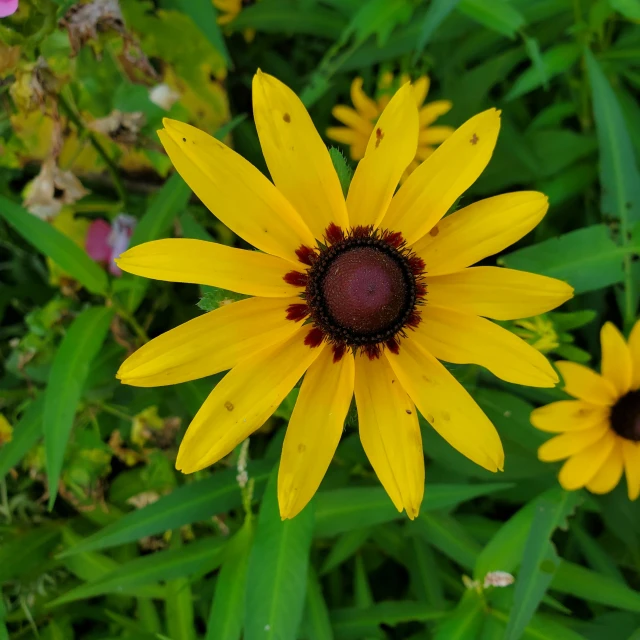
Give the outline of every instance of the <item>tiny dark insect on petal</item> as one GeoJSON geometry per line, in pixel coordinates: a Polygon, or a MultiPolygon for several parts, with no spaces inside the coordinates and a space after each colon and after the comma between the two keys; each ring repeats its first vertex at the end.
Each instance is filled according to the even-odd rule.
{"type": "Polygon", "coordinates": [[[472,145],[476,145],[478,143],[479,139],[477,135],[477,134],[474,133],[470,140],[470,142],[472,145]]]}
{"type": "Polygon", "coordinates": [[[284,112],[283,117],[284,122],[289,123],[291,122],[291,118],[289,113],[285,113],[284,112]]]}
{"type": "Polygon", "coordinates": [[[384,133],[380,127],[379,126],[376,130],[376,148],[378,148],[380,144],[380,143],[384,137],[384,133]]]}

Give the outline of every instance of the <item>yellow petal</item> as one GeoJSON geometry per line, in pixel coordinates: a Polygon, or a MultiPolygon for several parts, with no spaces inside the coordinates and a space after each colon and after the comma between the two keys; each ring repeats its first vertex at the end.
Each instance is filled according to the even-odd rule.
{"type": "Polygon", "coordinates": [[[573,362],[565,361],[555,363],[564,381],[564,390],[570,395],[574,397],[596,405],[605,406],[612,406],[616,401],[618,396],[612,383],[585,366],[573,362]]]}
{"type": "Polygon", "coordinates": [[[621,439],[615,439],[614,445],[608,457],[594,477],[588,482],[586,486],[589,491],[596,494],[604,494],[608,493],[614,489],[621,479],[624,467],[621,439]]]}
{"type": "Polygon", "coordinates": [[[424,457],[420,429],[414,404],[401,386],[385,357],[371,360],[365,355],[356,356],[355,396],[358,412],[360,438],[368,458],[378,477],[398,510],[405,510],[411,519],[417,518],[424,491],[424,457]]]}
{"type": "Polygon", "coordinates": [[[427,76],[422,76],[415,81],[412,86],[414,97],[417,107],[421,107],[426,99],[430,86],[430,78],[427,76]]]}
{"type": "Polygon", "coordinates": [[[584,487],[599,471],[615,445],[615,438],[609,430],[600,439],[567,460],[561,468],[558,478],[561,485],[565,490],[576,490],[584,487]]]}
{"type": "Polygon", "coordinates": [[[548,208],[548,199],[544,194],[530,191],[506,194],[485,199],[457,211],[442,220],[413,246],[413,250],[424,260],[430,276],[452,273],[463,269],[485,258],[501,251],[521,238],[535,227],[544,216],[548,208]]]}
{"type": "Polygon", "coordinates": [[[359,113],[367,120],[374,121],[378,117],[379,113],[376,103],[362,90],[363,80],[361,77],[357,77],[352,81],[351,88],[351,99],[354,106],[359,113]]]}
{"type": "Polygon", "coordinates": [[[592,428],[609,419],[609,408],[592,404],[588,402],[577,400],[562,400],[534,409],[530,417],[531,423],[539,430],[552,433],[572,432],[592,428]]]}
{"type": "Polygon", "coordinates": [[[454,310],[437,307],[427,303],[421,312],[422,320],[416,331],[410,335],[425,349],[440,360],[458,364],[477,364],[486,368],[498,377],[512,383],[538,387],[553,387],[558,381],[558,377],[546,358],[540,352],[512,333],[481,317],[460,313],[454,310]]]}
{"type": "Polygon", "coordinates": [[[640,389],[640,319],[634,325],[629,336],[628,343],[628,347],[631,355],[632,363],[632,384],[631,388],[634,390],[640,389]]]}
{"type": "Polygon", "coordinates": [[[185,323],[157,337],[140,348],[121,365],[117,375],[124,384],[142,387],[164,386],[201,378],[232,368],[241,360],[261,349],[285,340],[299,329],[299,324],[286,319],[286,310],[289,304],[300,303],[300,298],[251,298],[228,304],[185,323]]]}
{"type": "Polygon", "coordinates": [[[344,144],[351,145],[364,141],[364,145],[366,145],[367,137],[362,133],[346,127],[328,127],[326,133],[328,138],[344,144]]]}
{"type": "Polygon", "coordinates": [[[548,311],[557,307],[573,296],[573,289],[563,281],[535,274],[497,267],[471,267],[455,273],[433,277],[427,276],[427,300],[434,305],[451,308],[463,312],[501,320],[507,320],[531,317],[548,311]]]}
{"type": "Polygon", "coordinates": [[[622,441],[622,449],[625,471],[627,479],[628,496],[630,500],[636,500],[640,492],[640,443],[624,439],[622,441]]]}
{"type": "Polygon", "coordinates": [[[438,117],[447,113],[452,107],[452,103],[447,100],[440,100],[431,102],[424,106],[419,111],[419,126],[422,128],[434,122],[438,117]]]}
{"type": "Polygon", "coordinates": [[[408,243],[413,244],[432,228],[445,214],[461,194],[469,188],[480,175],[490,160],[497,138],[500,126],[499,112],[493,108],[473,117],[458,129],[417,169],[413,172],[394,197],[384,221],[384,227],[402,232],[408,243]]]}
{"type": "Polygon", "coordinates": [[[296,94],[284,84],[272,76],[258,71],[253,80],[253,111],[261,146],[271,177],[279,190],[295,208],[316,238],[321,240],[329,223],[334,223],[346,229],[348,225],[347,211],[341,186],[327,149],[316,129],[306,109],[296,94]]]}
{"type": "Polygon", "coordinates": [[[481,466],[491,471],[503,470],[504,454],[500,439],[493,425],[464,388],[435,358],[416,343],[410,336],[401,343],[399,354],[385,353],[400,382],[424,417],[445,440],[461,453],[481,466]]]}
{"type": "Polygon", "coordinates": [[[172,282],[190,283],[214,286],[244,294],[268,297],[290,297],[300,291],[283,280],[284,275],[298,266],[278,257],[258,252],[234,248],[211,242],[193,239],[175,239],[158,240],[135,246],[122,254],[116,262],[122,270],[143,277],[172,282]]]}
{"type": "Polygon", "coordinates": [[[161,142],[177,170],[204,204],[228,227],[255,247],[273,255],[296,260],[295,250],[302,244],[313,247],[314,241],[313,235],[297,213],[286,199],[263,174],[238,154],[219,141],[194,127],[174,120],[163,119],[165,129],[158,132],[161,142]]]}
{"type": "Polygon", "coordinates": [[[307,369],[321,353],[324,347],[311,348],[302,343],[309,329],[302,327],[291,337],[284,342],[266,348],[243,360],[226,375],[213,390],[192,421],[180,446],[175,467],[185,473],[191,473],[211,465],[225,456],[265,422],[269,418],[307,369]]]}
{"type": "Polygon", "coordinates": [[[632,373],[632,361],[630,351],[620,331],[610,322],[606,322],[601,329],[601,333],[602,361],[601,366],[602,376],[610,382],[615,388],[619,396],[625,395],[631,389],[632,373]]]}
{"type": "Polygon", "coordinates": [[[418,115],[410,84],[405,84],[394,96],[380,117],[369,139],[364,158],[359,162],[349,188],[347,199],[347,207],[351,225],[378,225],[386,212],[394,192],[404,171],[414,158],[417,150],[418,128],[418,115]]]}
{"type": "Polygon", "coordinates": [[[350,107],[342,105],[337,105],[332,109],[332,113],[335,118],[347,126],[364,135],[368,138],[373,130],[374,124],[370,121],[364,118],[356,111],[350,107]]]}
{"type": "Polygon", "coordinates": [[[309,368],[302,383],[297,401],[286,431],[278,475],[278,493],[280,512],[282,519],[293,518],[302,510],[315,494],[328,468],[342,435],[345,420],[353,394],[354,382],[354,360],[351,353],[346,353],[338,363],[333,363],[333,351],[327,347],[309,368]]]}
{"type": "Polygon", "coordinates": [[[441,126],[431,126],[420,132],[419,139],[419,144],[425,144],[432,145],[441,143],[447,139],[453,134],[455,130],[453,127],[443,125],[441,126]]]}
{"type": "Polygon", "coordinates": [[[552,438],[543,444],[538,450],[538,457],[541,461],[550,462],[556,461],[567,458],[578,453],[600,439],[609,428],[608,421],[602,421],[598,426],[580,430],[567,432],[552,438]]]}

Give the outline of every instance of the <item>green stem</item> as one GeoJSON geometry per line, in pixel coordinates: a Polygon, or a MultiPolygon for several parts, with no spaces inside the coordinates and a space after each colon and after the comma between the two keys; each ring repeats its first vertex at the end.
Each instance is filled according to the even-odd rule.
{"type": "Polygon", "coordinates": [[[131,327],[138,337],[140,339],[145,343],[149,342],[150,339],[145,330],[131,313],[123,307],[122,307],[113,299],[109,299],[109,303],[115,310],[117,315],[125,321],[131,327]]]}
{"type": "Polygon", "coordinates": [[[117,166],[108,154],[102,145],[91,131],[89,131],[64,97],[61,92],[58,96],[58,102],[69,119],[76,127],[79,133],[86,135],[92,145],[105,163],[114,183],[115,188],[118,194],[120,199],[124,204],[126,210],[127,199],[127,195],[120,177],[117,166]]]}

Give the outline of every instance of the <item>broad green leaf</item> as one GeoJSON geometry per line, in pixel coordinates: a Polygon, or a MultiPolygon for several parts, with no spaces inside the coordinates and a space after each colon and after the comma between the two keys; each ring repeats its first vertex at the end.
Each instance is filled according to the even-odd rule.
{"type": "MultiPolygon", "coordinates": [[[[183,572],[167,582],[167,598],[165,604],[165,613],[167,633],[172,640],[196,640],[195,615],[192,591],[190,581],[183,572]]],[[[209,547],[202,558],[203,566],[195,568],[191,573],[197,573],[207,572],[219,566],[224,554],[222,550],[216,548],[216,540],[201,540],[200,543],[209,542],[209,547]],[[216,563],[211,562],[212,557],[216,557],[216,563]]],[[[178,535],[174,539],[170,553],[178,553],[190,547],[183,547],[179,532],[175,532],[178,535]]]]}
{"type": "Polygon", "coordinates": [[[510,268],[533,272],[563,280],[573,286],[576,294],[597,290],[624,281],[624,272],[622,266],[624,258],[640,250],[640,245],[623,247],[616,245],[611,238],[607,225],[593,225],[567,233],[521,249],[507,255],[498,260],[499,264],[510,268]]]}
{"type": "Polygon", "coordinates": [[[53,507],[57,495],[59,478],[61,473],[67,444],[73,425],[76,411],[90,366],[106,337],[113,314],[113,310],[105,307],[90,307],[80,313],[68,329],[54,357],[49,376],[49,381],[44,394],[43,425],[49,495],[49,510],[53,507]]]}
{"type": "MultiPolygon", "coordinates": [[[[132,234],[130,247],[162,238],[170,229],[174,219],[186,206],[192,191],[176,171],[166,182],[163,186],[152,198],[147,210],[132,234]]],[[[127,274],[113,287],[122,292],[124,305],[130,312],[134,312],[142,301],[149,285],[149,279],[127,274]]]]}
{"type": "Polygon", "coordinates": [[[312,566],[309,566],[306,597],[303,621],[303,629],[306,637],[310,640],[333,640],[334,636],[326,603],[322,592],[322,588],[317,576],[312,566]]]}
{"type": "Polygon", "coordinates": [[[215,591],[207,626],[206,640],[240,640],[243,626],[244,598],[245,593],[248,563],[254,532],[254,528],[252,519],[247,519],[240,530],[228,544],[225,552],[225,556],[216,583],[215,591]]]}
{"type": "Polygon", "coordinates": [[[21,418],[14,428],[11,441],[0,447],[0,478],[4,478],[11,469],[19,463],[27,452],[38,442],[42,435],[43,427],[42,419],[44,408],[44,399],[41,395],[29,405],[21,418]]]}
{"type": "Polygon", "coordinates": [[[271,474],[260,510],[255,537],[249,560],[244,618],[245,640],[296,640],[304,606],[310,549],[312,540],[314,516],[313,501],[293,519],[281,520],[278,507],[277,488],[277,467],[271,474]]]}
{"type": "Polygon", "coordinates": [[[444,609],[446,602],[444,594],[443,577],[435,553],[430,545],[424,543],[422,539],[415,537],[411,542],[411,557],[409,568],[412,573],[413,580],[412,581],[414,589],[419,600],[429,603],[438,608],[444,609]]]}
{"type": "Polygon", "coordinates": [[[449,614],[439,626],[437,632],[434,637],[434,640],[465,640],[478,637],[485,615],[484,611],[485,603],[478,593],[474,591],[466,591],[455,610],[449,614]]]}
{"type": "Polygon", "coordinates": [[[29,574],[33,572],[40,576],[42,566],[46,564],[59,540],[61,531],[58,527],[44,525],[25,531],[19,531],[13,536],[3,535],[2,545],[0,545],[0,582],[5,582],[17,578],[28,579],[29,574]]]}
{"type": "Polygon", "coordinates": [[[640,0],[609,0],[610,6],[629,19],[636,22],[640,21],[640,0]]]}
{"type": "Polygon", "coordinates": [[[417,519],[410,524],[409,530],[414,529],[416,533],[446,556],[465,569],[472,569],[476,561],[481,549],[480,545],[473,539],[462,525],[452,516],[441,513],[429,513],[422,511],[417,519]]]}
{"type": "Polygon", "coordinates": [[[216,9],[210,0],[175,0],[181,11],[190,17],[203,33],[212,45],[221,55],[224,59],[228,67],[232,66],[232,62],[225,41],[222,31],[217,22],[217,14],[216,9]]]}
{"type": "MultiPolygon", "coordinates": [[[[616,219],[620,225],[620,241],[623,246],[628,246],[633,225],[640,220],[640,173],[630,137],[619,102],[612,88],[594,56],[589,50],[584,51],[591,84],[593,105],[600,152],[601,212],[603,219],[616,219]]],[[[634,281],[638,274],[632,274],[632,256],[628,254],[624,255],[625,287],[622,305],[622,311],[626,326],[630,326],[635,318],[640,293],[634,281]]]]}
{"type": "Polygon", "coordinates": [[[317,5],[305,9],[296,0],[263,0],[243,10],[233,21],[234,30],[253,29],[263,33],[277,33],[302,34],[329,38],[333,40],[337,39],[346,24],[343,16],[336,12],[317,5]]]}
{"type": "Polygon", "coordinates": [[[390,601],[377,603],[367,608],[351,608],[332,610],[330,614],[336,640],[347,639],[361,640],[371,626],[383,624],[393,626],[408,622],[429,622],[443,618],[443,612],[427,604],[409,601],[390,601]]]}
{"type": "Polygon", "coordinates": [[[562,559],[551,584],[551,589],[592,602],[629,611],[640,612],[640,593],[629,588],[615,579],[576,564],[566,561],[562,559]]]}
{"type": "MultiPolygon", "coordinates": [[[[585,637],[560,622],[545,616],[538,614],[533,617],[521,636],[521,640],[585,640],[585,637]]],[[[507,623],[508,615],[494,607],[490,607],[487,612],[498,622],[503,623],[507,623]]],[[[495,640],[503,640],[504,637],[502,633],[495,640]]],[[[504,629],[504,625],[501,624],[499,628],[504,629]]],[[[483,638],[481,640],[489,640],[489,638],[483,638]]]]}
{"type": "Polygon", "coordinates": [[[332,547],[320,571],[321,576],[333,570],[357,552],[371,534],[369,528],[361,528],[348,531],[341,535],[332,547]]]}
{"type": "Polygon", "coordinates": [[[578,525],[574,523],[571,528],[571,532],[587,562],[593,570],[612,578],[623,584],[625,583],[624,577],[613,559],[609,554],[606,549],[587,533],[578,525]]]}
{"type": "Polygon", "coordinates": [[[458,6],[459,10],[472,19],[488,28],[511,38],[514,38],[517,31],[525,25],[525,18],[512,4],[505,0],[492,0],[489,3],[484,0],[461,0],[458,6]]]}
{"type": "Polygon", "coordinates": [[[429,5],[423,19],[413,58],[413,64],[417,63],[425,48],[430,41],[433,35],[444,20],[458,4],[459,0],[433,0],[429,5]]]}
{"type": "Polygon", "coordinates": [[[50,606],[56,606],[69,602],[89,598],[108,593],[121,593],[126,589],[128,593],[139,587],[189,576],[205,570],[210,571],[219,566],[223,559],[225,539],[204,538],[179,548],[166,550],[133,559],[100,578],[70,590],[55,600],[50,606]]]}
{"type": "Polygon", "coordinates": [[[556,45],[544,52],[541,57],[541,63],[544,69],[544,76],[540,74],[540,70],[535,64],[528,68],[516,79],[511,88],[505,97],[506,100],[512,100],[525,94],[541,86],[548,80],[570,69],[577,61],[580,55],[581,50],[579,45],[574,43],[556,45]]]}
{"type": "Polygon", "coordinates": [[[550,584],[557,568],[559,559],[551,542],[551,538],[555,530],[571,514],[582,499],[580,493],[559,490],[548,494],[536,504],[532,523],[524,547],[521,566],[516,578],[512,610],[504,640],[518,640],[536,611],[550,584]]]}
{"type": "Polygon", "coordinates": [[[100,294],[105,294],[108,287],[108,280],[105,271],[87,255],[85,251],[73,242],[70,238],[48,223],[40,219],[12,201],[0,195],[0,214],[12,228],[39,251],[50,258],[66,272],[88,289],[91,293],[100,294]]]}
{"type": "MultiPolygon", "coordinates": [[[[403,514],[398,512],[382,487],[361,487],[359,488],[347,488],[318,493],[316,501],[316,516],[315,535],[320,537],[333,535],[360,528],[404,518],[403,514]]],[[[468,500],[512,487],[512,485],[504,483],[487,483],[471,485],[446,485],[428,484],[425,490],[424,500],[421,508],[423,512],[453,507],[468,500]]]]}
{"type": "MultiPolygon", "coordinates": [[[[146,536],[155,535],[203,520],[238,507],[242,504],[241,494],[236,477],[238,472],[234,469],[215,472],[211,477],[185,485],[142,509],[129,513],[116,522],[103,528],[74,547],[62,553],[61,557],[81,552],[104,549],[134,541],[146,536]]],[[[271,466],[267,463],[259,462],[248,465],[249,477],[255,480],[256,494],[268,478],[271,466]]]]}

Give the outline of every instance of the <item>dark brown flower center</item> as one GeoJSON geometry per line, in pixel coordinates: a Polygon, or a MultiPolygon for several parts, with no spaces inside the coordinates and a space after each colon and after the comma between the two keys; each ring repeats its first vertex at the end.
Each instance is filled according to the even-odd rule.
{"type": "Polygon", "coordinates": [[[399,347],[399,337],[404,336],[406,327],[415,327],[421,321],[417,307],[423,300],[427,290],[423,282],[424,262],[407,248],[401,234],[367,227],[356,227],[346,234],[338,226],[332,225],[326,231],[325,242],[316,248],[302,247],[297,252],[301,263],[308,265],[306,272],[291,271],[284,279],[291,284],[305,288],[301,296],[304,303],[289,306],[288,317],[293,320],[308,318],[314,323],[306,344],[314,346],[325,340],[332,342],[336,359],[340,358],[347,348],[364,351],[372,358],[379,356],[385,346],[396,353],[399,347]]]}
{"type": "Polygon", "coordinates": [[[331,263],[324,276],[321,289],[327,309],[334,321],[340,326],[360,335],[377,334],[396,324],[407,302],[407,289],[402,268],[396,259],[374,248],[365,247],[351,249],[340,255],[331,263]]]}
{"type": "Polygon", "coordinates": [[[616,433],[623,438],[634,441],[640,441],[640,390],[636,391],[632,391],[621,397],[612,408],[610,418],[611,426],[616,433]]]}

